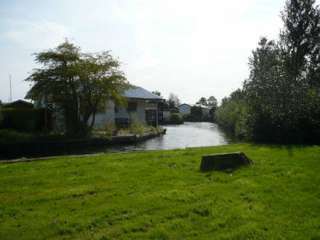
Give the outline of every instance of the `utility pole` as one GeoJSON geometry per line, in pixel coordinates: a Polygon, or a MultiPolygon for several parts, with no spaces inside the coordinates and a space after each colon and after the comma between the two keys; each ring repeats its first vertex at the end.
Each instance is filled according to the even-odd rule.
{"type": "Polygon", "coordinates": [[[9,75],[10,89],[10,95],[9,102],[12,102],[12,78],[10,73],[9,75]]]}

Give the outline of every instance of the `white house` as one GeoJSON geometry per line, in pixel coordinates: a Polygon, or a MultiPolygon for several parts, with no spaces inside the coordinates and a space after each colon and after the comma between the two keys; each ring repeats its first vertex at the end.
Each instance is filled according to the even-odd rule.
{"type": "Polygon", "coordinates": [[[179,112],[183,115],[189,115],[191,112],[191,106],[188,104],[182,104],[178,106],[179,112]]]}
{"type": "Polygon", "coordinates": [[[96,114],[95,123],[95,128],[103,127],[109,123],[125,126],[136,120],[137,121],[151,125],[157,126],[162,115],[159,109],[159,103],[163,102],[163,99],[161,97],[154,94],[141,87],[132,86],[124,92],[123,95],[127,100],[127,107],[116,106],[113,101],[108,101],[105,111],[100,113],[96,114]]]}

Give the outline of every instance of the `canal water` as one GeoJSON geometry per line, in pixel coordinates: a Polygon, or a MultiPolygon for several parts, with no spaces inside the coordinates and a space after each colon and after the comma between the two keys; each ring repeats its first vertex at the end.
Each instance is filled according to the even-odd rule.
{"type": "MultiPolygon", "coordinates": [[[[99,153],[135,151],[155,150],[181,149],[194,147],[215,146],[228,144],[228,141],[225,135],[216,124],[205,122],[187,122],[181,125],[172,125],[164,126],[167,130],[165,135],[151,139],[135,144],[104,147],[94,147],[90,149],[85,148],[76,150],[61,149],[54,152],[42,152],[35,154],[26,154],[22,157],[40,157],[58,155],[68,155],[75,154],[79,155],[84,154],[99,153]]],[[[2,159],[7,159],[21,157],[20,155],[14,157],[6,157],[2,159]]],[[[1,155],[0,160],[2,160],[1,155]]]]}
{"type": "Polygon", "coordinates": [[[172,125],[164,126],[167,130],[166,134],[162,136],[139,143],[135,145],[116,147],[107,150],[116,151],[122,151],[145,150],[159,150],[172,149],[193,147],[214,146],[224,145],[228,143],[228,141],[225,135],[217,125],[213,123],[203,122],[186,122],[181,125],[172,125]]]}

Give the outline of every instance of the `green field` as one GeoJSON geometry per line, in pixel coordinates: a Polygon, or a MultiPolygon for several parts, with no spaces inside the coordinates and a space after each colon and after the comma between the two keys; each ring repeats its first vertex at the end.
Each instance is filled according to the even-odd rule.
{"type": "Polygon", "coordinates": [[[268,146],[239,144],[219,147],[166,151],[119,153],[81,157],[61,157],[54,159],[10,164],[4,163],[0,164],[0,239],[143,239],[320,239],[320,146],[301,147],[297,146],[268,146]],[[232,173],[219,172],[201,173],[199,169],[201,155],[205,154],[235,151],[244,151],[254,162],[253,166],[240,169],[232,173]]]}

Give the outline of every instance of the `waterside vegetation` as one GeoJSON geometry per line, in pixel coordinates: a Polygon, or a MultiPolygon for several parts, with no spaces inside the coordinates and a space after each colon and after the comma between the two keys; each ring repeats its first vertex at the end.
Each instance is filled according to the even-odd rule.
{"type": "Polygon", "coordinates": [[[216,119],[219,124],[233,134],[238,137],[257,142],[298,143],[319,143],[320,135],[320,59],[320,10],[315,1],[311,0],[300,1],[296,0],[291,0],[286,2],[282,17],[284,26],[279,35],[279,41],[262,38],[249,60],[250,73],[249,78],[243,83],[243,88],[236,91],[222,101],[221,105],[216,113],[216,119]]]}

